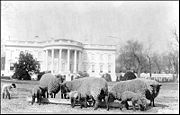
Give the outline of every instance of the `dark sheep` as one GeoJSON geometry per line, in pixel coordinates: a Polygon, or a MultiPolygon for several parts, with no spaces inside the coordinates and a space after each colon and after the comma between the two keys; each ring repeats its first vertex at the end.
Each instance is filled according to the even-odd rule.
{"type": "Polygon", "coordinates": [[[72,80],[73,81],[68,81],[63,83],[62,86],[62,90],[66,91],[67,92],[74,91],[78,91],[82,96],[83,97],[89,96],[90,97],[92,96],[93,97],[95,101],[94,107],[95,111],[98,107],[99,106],[99,102],[103,100],[108,94],[108,86],[107,82],[103,78],[91,77],[84,77],[84,78],[72,80]]]}
{"type": "Polygon", "coordinates": [[[137,78],[143,80],[145,82],[147,82],[145,83],[153,89],[150,91],[148,90],[147,89],[145,94],[147,99],[150,100],[150,104],[148,105],[152,106],[151,105],[154,107],[155,107],[154,100],[158,95],[160,90],[160,88],[162,85],[158,82],[154,80],[141,78],[137,78]]]}
{"type": "Polygon", "coordinates": [[[42,89],[38,86],[33,88],[31,94],[32,92],[32,100],[31,104],[32,104],[36,101],[34,100],[37,99],[37,104],[38,102],[40,106],[43,94],[42,89]]]}
{"type": "Polygon", "coordinates": [[[43,88],[43,92],[47,92],[47,99],[49,94],[50,96],[51,94],[51,99],[52,97],[55,98],[55,96],[60,90],[60,88],[61,84],[64,80],[62,76],[63,75],[59,75],[55,76],[50,73],[47,73],[45,74],[41,77],[39,86],[42,90],[43,88]]]}

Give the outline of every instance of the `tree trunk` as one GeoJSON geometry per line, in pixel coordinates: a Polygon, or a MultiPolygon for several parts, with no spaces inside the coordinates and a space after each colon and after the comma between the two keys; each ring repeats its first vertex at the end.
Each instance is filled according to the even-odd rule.
{"type": "Polygon", "coordinates": [[[151,60],[149,56],[147,56],[149,60],[149,67],[150,71],[149,69],[150,78],[152,76],[151,67],[151,60]]]}
{"type": "Polygon", "coordinates": [[[141,70],[141,65],[138,65],[137,77],[140,78],[141,70]]]}

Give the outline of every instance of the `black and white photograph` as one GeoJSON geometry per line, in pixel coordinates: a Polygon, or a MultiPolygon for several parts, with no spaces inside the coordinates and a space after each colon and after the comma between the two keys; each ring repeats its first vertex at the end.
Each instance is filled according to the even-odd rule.
{"type": "Polygon", "coordinates": [[[97,114],[179,114],[179,1],[1,1],[1,100],[1,113],[4,114],[97,114]]]}

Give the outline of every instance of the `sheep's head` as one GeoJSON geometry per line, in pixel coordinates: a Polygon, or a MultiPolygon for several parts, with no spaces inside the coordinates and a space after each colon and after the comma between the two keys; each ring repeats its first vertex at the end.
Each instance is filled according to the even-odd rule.
{"type": "Polygon", "coordinates": [[[116,99],[113,93],[109,92],[108,95],[108,101],[110,102],[114,102],[115,99],[116,101],[116,99]]]}
{"type": "Polygon", "coordinates": [[[65,82],[61,84],[61,91],[64,93],[70,92],[69,82],[65,82]]]}
{"type": "Polygon", "coordinates": [[[142,111],[147,110],[147,102],[145,98],[141,98],[140,101],[139,106],[140,104],[140,110],[142,111]]]}
{"type": "Polygon", "coordinates": [[[160,90],[160,87],[163,85],[158,84],[156,85],[150,85],[152,88],[152,95],[154,99],[158,94],[160,90]]]}
{"type": "Polygon", "coordinates": [[[13,82],[12,84],[12,87],[15,88],[16,88],[16,86],[13,82]]]}

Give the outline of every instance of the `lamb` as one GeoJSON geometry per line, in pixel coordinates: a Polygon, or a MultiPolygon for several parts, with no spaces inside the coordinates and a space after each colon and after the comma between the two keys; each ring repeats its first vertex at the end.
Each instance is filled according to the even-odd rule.
{"type": "Polygon", "coordinates": [[[86,105],[87,102],[86,97],[82,97],[80,93],[77,91],[73,91],[69,93],[70,101],[71,99],[71,105],[73,109],[75,105],[76,104],[80,103],[80,107],[82,108],[83,106],[87,107],[87,103],[86,105]]]}
{"type": "MultiPolygon", "coordinates": [[[[152,89],[151,87],[147,85],[147,83],[142,80],[138,79],[134,79],[132,80],[122,81],[117,83],[114,85],[112,87],[109,91],[109,94],[107,99],[106,99],[108,103],[107,104],[107,110],[109,110],[109,106],[108,102],[109,103],[117,99],[117,100],[121,100],[121,98],[122,94],[126,91],[132,91],[132,92],[141,94],[144,98],[146,93],[146,92],[148,89],[150,93],[152,93],[152,89]]],[[[127,108],[126,106],[127,109],[128,107],[128,103],[126,103],[127,108]]]]}
{"type": "Polygon", "coordinates": [[[84,77],[84,78],[72,80],[73,81],[68,81],[63,83],[61,88],[63,88],[61,89],[67,92],[74,91],[78,91],[83,97],[87,96],[91,97],[92,96],[94,98],[95,102],[94,106],[94,110],[98,109],[99,103],[99,102],[103,100],[101,99],[105,99],[105,98],[108,94],[108,86],[107,82],[103,78],[91,77],[84,77]]]}
{"type": "MultiPolygon", "coordinates": [[[[121,100],[121,104],[128,104],[127,103],[127,101],[132,101],[133,108],[134,112],[136,109],[135,108],[137,103],[139,109],[142,110],[146,110],[146,107],[147,103],[145,99],[146,98],[143,98],[141,94],[132,92],[130,91],[126,91],[122,93],[121,100]]],[[[129,109],[127,105],[126,105],[127,109],[129,109]]],[[[120,109],[122,109],[121,107],[120,109]]]]}
{"type": "Polygon", "coordinates": [[[33,88],[31,94],[32,94],[31,97],[32,95],[32,100],[31,104],[32,104],[36,101],[34,100],[37,99],[37,104],[38,102],[40,106],[42,98],[43,94],[42,90],[43,91],[39,86],[38,86],[37,86],[33,88]]]}
{"type": "Polygon", "coordinates": [[[12,88],[16,88],[16,86],[13,82],[12,84],[4,84],[2,88],[2,91],[3,99],[6,98],[11,99],[11,97],[10,92],[12,88]]]}
{"type": "Polygon", "coordinates": [[[43,75],[40,80],[39,86],[43,91],[44,94],[43,94],[45,97],[45,92],[47,92],[47,99],[49,94],[51,95],[51,99],[52,97],[55,98],[55,96],[60,90],[60,88],[61,84],[64,80],[62,76],[63,75],[59,75],[55,76],[50,73],[47,73],[43,75]],[[53,95],[54,93],[54,97],[53,95]]]}

